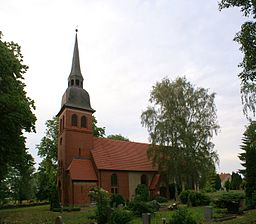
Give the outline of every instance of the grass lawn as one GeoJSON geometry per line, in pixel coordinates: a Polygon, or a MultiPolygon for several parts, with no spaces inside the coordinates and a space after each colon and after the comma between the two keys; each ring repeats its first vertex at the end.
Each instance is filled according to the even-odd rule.
{"type": "MultiPolygon", "coordinates": [[[[60,215],[62,216],[65,224],[88,224],[92,222],[92,220],[88,218],[94,214],[94,208],[84,208],[80,211],[66,212],[61,213],[57,212],[53,212],[49,211],[49,206],[37,206],[35,207],[20,208],[12,209],[8,209],[0,210],[0,224],[54,224],[56,217],[60,215]]],[[[256,210],[247,211],[243,216],[239,216],[235,219],[230,220],[221,222],[221,224],[256,224],[256,210]]],[[[168,223],[174,211],[160,211],[153,215],[151,220],[151,224],[157,224],[161,223],[162,218],[166,218],[168,223]]],[[[204,207],[194,207],[189,209],[194,217],[199,223],[203,223],[203,215],[204,207]]],[[[142,218],[134,218],[130,224],[142,224],[142,218]]],[[[214,213],[214,216],[218,216],[218,214],[214,213]]]]}
{"type": "Polygon", "coordinates": [[[62,216],[65,224],[84,224],[89,223],[93,221],[88,218],[89,216],[94,214],[94,212],[93,208],[89,208],[81,209],[81,211],[65,212],[61,213],[57,212],[53,212],[49,211],[49,205],[45,205],[47,206],[40,206],[23,208],[9,209],[0,210],[0,224],[54,224],[55,222],[56,217],[60,215],[62,216]]]}

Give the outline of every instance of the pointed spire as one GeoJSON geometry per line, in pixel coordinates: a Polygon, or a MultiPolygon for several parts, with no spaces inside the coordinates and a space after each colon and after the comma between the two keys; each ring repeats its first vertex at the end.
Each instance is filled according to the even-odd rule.
{"type": "Polygon", "coordinates": [[[75,42],[73,56],[71,71],[68,80],[68,86],[75,86],[83,88],[83,78],[80,67],[79,52],[78,46],[77,35],[78,30],[76,28],[75,42]]]}

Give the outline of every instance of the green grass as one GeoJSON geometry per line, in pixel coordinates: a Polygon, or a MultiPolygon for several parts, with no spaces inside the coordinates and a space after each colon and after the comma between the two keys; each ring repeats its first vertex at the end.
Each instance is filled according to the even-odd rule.
{"type": "Polygon", "coordinates": [[[94,210],[91,208],[82,209],[81,211],[67,212],[59,213],[61,212],[53,212],[49,211],[49,206],[35,206],[37,207],[22,208],[12,209],[8,209],[0,210],[0,224],[54,224],[55,222],[56,217],[61,215],[63,218],[65,224],[84,224],[89,223],[93,220],[88,219],[90,218],[88,217],[94,214],[94,210]]]}
{"type": "MultiPolygon", "coordinates": [[[[94,208],[84,208],[80,211],[66,212],[61,213],[59,212],[53,212],[49,211],[49,206],[38,206],[34,207],[20,208],[12,209],[8,209],[0,210],[0,224],[54,224],[57,216],[62,216],[65,224],[88,224],[93,222],[89,217],[94,215],[94,208]]],[[[245,224],[252,223],[256,224],[256,210],[252,210],[247,212],[243,215],[231,220],[221,222],[221,224],[245,224]]],[[[174,212],[172,211],[161,211],[152,215],[151,224],[157,224],[161,223],[162,218],[166,218],[169,223],[169,221],[174,212]]],[[[188,208],[194,218],[200,223],[204,223],[203,218],[204,207],[195,207],[191,208],[188,208]]],[[[141,224],[143,219],[136,217],[132,220],[131,224],[141,224]]],[[[222,213],[218,213],[218,210],[214,209],[214,216],[217,217],[222,216],[222,213]]]]}

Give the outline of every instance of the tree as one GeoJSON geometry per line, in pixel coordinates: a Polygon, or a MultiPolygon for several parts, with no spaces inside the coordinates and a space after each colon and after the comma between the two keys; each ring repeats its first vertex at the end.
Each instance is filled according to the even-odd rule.
{"type": "Polygon", "coordinates": [[[107,138],[115,140],[128,141],[129,141],[129,139],[125,137],[120,134],[111,134],[113,135],[108,135],[107,138]]]}
{"type": "Polygon", "coordinates": [[[252,202],[253,194],[256,194],[256,162],[255,164],[256,158],[256,143],[255,139],[256,135],[255,136],[256,130],[256,122],[254,121],[253,120],[247,128],[243,135],[242,144],[241,148],[243,151],[239,156],[239,157],[242,162],[241,164],[246,168],[243,170],[241,170],[243,175],[244,175],[245,181],[245,191],[248,203],[252,202]]]}
{"type": "Polygon", "coordinates": [[[210,167],[214,166],[214,163],[218,161],[218,157],[216,152],[213,148],[214,144],[210,141],[214,134],[216,134],[219,127],[217,121],[216,108],[214,102],[215,93],[208,94],[208,90],[203,88],[196,88],[190,83],[185,78],[178,78],[172,82],[167,78],[155,84],[151,92],[149,101],[154,105],[148,107],[141,115],[142,125],[148,128],[151,142],[151,146],[148,151],[149,158],[156,164],[157,164],[162,175],[167,177],[167,182],[181,182],[184,189],[185,183],[190,187],[198,186],[201,176],[205,175],[210,167]]]}
{"type": "Polygon", "coordinates": [[[3,42],[1,38],[1,32],[0,34],[0,105],[0,169],[0,180],[2,180],[6,174],[9,166],[15,166],[21,162],[25,149],[25,138],[23,134],[24,131],[28,132],[35,131],[35,124],[36,118],[32,111],[35,110],[34,101],[30,99],[25,91],[24,76],[29,66],[24,65],[20,47],[19,45],[12,42],[3,42]]]}
{"type": "Polygon", "coordinates": [[[221,189],[221,180],[219,174],[216,174],[215,183],[215,190],[217,190],[217,191],[221,189]]]}
{"type": "Polygon", "coordinates": [[[222,0],[219,4],[220,10],[231,7],[239,7],[244,16],[249,17],[251,21],[247,21],[241,26],[241,30],[235,35],[234,41],[238,42],[241,46],[240,49],[244,55],[243,61],[239,65],[242,69],[238,77],[241,79],[241,96],[244,107],[243,111],[247,118],[249,118],[249,112],[252,112],[255,116],[256,108],[256,96],[255,92],[256,88],[256,44],[255,46],[256,38],[256,21],[255,23],[256,15],[256,4],[255,0],[246,0],[248,1],[240,0],[222,0]]]}
{"type": "Polygon", "coordinates": [[[230,187],[231,190],[239,190],[241,187],[242,182],[242,178],[240,174],[238,173],[232,172],[230,187]]]}
{"type": "Polygon", "coordinates": [[[98,127],[97,124],[97,118],[96,120],[95,116],[93,116],[93,135],[96,137],[104,137],[105,135],[105,127],[98,127]]]}

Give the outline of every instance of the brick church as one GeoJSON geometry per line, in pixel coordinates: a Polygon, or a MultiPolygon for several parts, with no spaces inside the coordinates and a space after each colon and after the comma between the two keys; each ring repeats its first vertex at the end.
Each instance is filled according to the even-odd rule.
{"type": "Polygon", "coordinates": [[[68,80],[68,86],[62,97],[61,108],[57,115],[59,119],[58,150],[58,189],[62,205],[76,205],[81,206],[90,204],[91,199],[88,195],[89,191],[97,186],[101,187],[111,193],[119,193],[127,200],[131,200],[134,196],[137,185],[142,183],[147,184],[153,196],[158,192],[159,182],[159,177],[158,170],[152,164],[147,155],[148,144],[115,140],[104,138],[97,138],[93,136],[92,123],[93,119],[92,115],[96,111],[91,107],[89,94],[83,87],[83,77],[80,68],[78,42],[76,33],[71,71],[68,80]]]}

